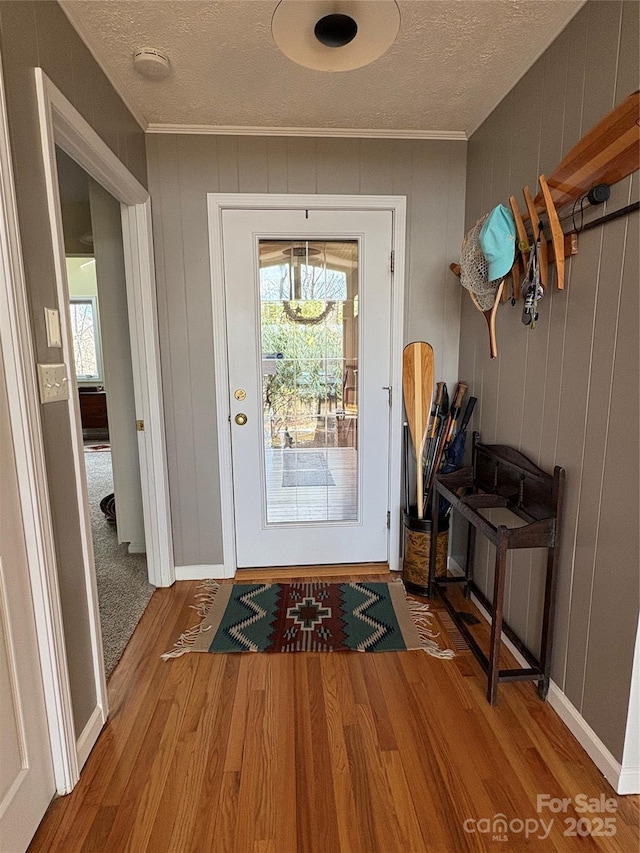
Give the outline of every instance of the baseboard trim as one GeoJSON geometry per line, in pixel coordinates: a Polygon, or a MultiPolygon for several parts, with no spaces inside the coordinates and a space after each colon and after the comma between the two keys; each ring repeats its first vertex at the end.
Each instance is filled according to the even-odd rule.
{"type": "Polygon", "coordinates": [[[129,543],[128,548],[128,553],[131,554],[146,553],[146,544],[143,542],[139,543],[129,543]]]}
{"type": "Polygon", "coordinates": [[[621,795],[630,795],[640,793],[640,766],[622,769],[619,775],[618,782],[615,788],[616,792],[621,795]]]}
{"type": "Polygon", "coordinates": [[[550,705],[583,748],[596,766],[618,794],[639,793],[640,768],[636,769],[635,790],[622,790],[620,783],[624,776],[625,787],[633,787],[633,769],[623,770],[621,764],[617,761],[579,712],[554,681],[550,680],[548,699],[550,705]]]}
{"type": "MultiPolygon", "coordinates": [[[[556,683],[551,678],[547,698],[550,705],[612,787],[619,795],[640,793],[640,767],[623,768],[594,731],[556,683]]],[[[502,640],[519,664],[525,667],[529,665],[508,638],[503,633],[502,640]]],[[[448,568],[452,575],[463,576],[464,571],[454,558],[448,557],[448,568]]],[[[486,621],[491,625],[491,617],[472,592],[471,599],[486,621]]]]}
{"type": "Polygon", "coordinates": [[[106,721],[106,719],[101,706],[96,706],[82,732],[77,740],[76,745],[78,768],[80,771],[85,763],[106,721]]]}
{"type": "Polygon", "coordinates": [[[190,580],[222,579],[226,576],[223,564],[205,564],[201,565],[175,566],[175,577],[177,581],[190,580]]]}

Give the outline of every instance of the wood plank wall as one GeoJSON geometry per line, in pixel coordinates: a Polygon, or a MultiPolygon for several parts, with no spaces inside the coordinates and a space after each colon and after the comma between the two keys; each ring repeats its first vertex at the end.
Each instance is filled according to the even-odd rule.
{"type": "Polygon", "coordinates": [[[147,135],[148,168],[154,218],[159,314],[173,528],[176,565],[220,564],[222,560],[219,481],[217,451],[211,300],[206,203],[207,192],[384,194],[407,195],[408,202],[405,340],[425,339],[434,345],[437,376],[452,384],[457,378],[460,289],[448,272],[448,262],[458,251],[463,231],[466,143],[453,141],[415,141],[167,135],[147,135]]]}
{"type": "MultiPolygon", "coordinates": [[[[476,421],[484,441],[515,445],[549,471],[556,463],[567,468],[566,514],[562,544],[552,677],[617,759],[622,757],[639,602],[639,484],[638,213],[581,234],[578,255],[569,263],[569,281],[565,292],[549,290],[539,306],[540,317],[535,331],[527,331],[520,321],[521,307],[502,306],[497,319],[499,358],[491,363],[484,320],[464,298],[461,322],[460,372],[480,400],[476,421]]],[[[466,228],[471,227],[482,214],[515,193],[523,210],[522,186],[535,187],[538,174],[549,174],[576,141],[619,101],[638,88],[638,3],[589,2],[468,142],[466,228]]],[[[512,556],[507,585],[506,619],[535,649],[539,636],[543,590],[540,553],[522,551],[512,556]]],[[[623,207],[640,196],[638,173],[615,186],[605,211],[599,207],[591,217],[623,207]]],[[[480,584],[491,596],[493,554],[480,542],[477,556],[480,584]]],[[[456,555],[463,553],[461,540],[456,538],[456,555]]]]}

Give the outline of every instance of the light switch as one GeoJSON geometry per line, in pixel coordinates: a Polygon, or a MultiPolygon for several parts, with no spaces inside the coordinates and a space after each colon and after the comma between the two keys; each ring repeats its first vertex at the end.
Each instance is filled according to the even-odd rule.
{"type": "Polygon", "coordinates": [[[45,308],[45,319],[48,347],[62,347],[59,313],[57,309],[45,308]]]}
{"type": "Polygon", "coordinates": [[[40,394],[40,399],[43,404],[56,401],[69,399],[69,394],[67,370],[66,364],[38,364],[38,374],[40,394]]]}

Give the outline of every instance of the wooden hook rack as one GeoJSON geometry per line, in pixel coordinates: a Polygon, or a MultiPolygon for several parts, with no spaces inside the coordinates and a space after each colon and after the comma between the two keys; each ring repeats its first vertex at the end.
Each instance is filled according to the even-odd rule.
{"type": "MultiPolygon", "coordinates": [[[[550,235],[548,241],[543,232],[540,247],[540,277],[542,286],[547,287],[549,283],[549,264],[556,264],[556,286],[560,289],[564,289],[565,279],[565,259],[578,253],[578,234],[574,231],[564,234],[555,205],[545,175],[540,175],[539,183],[550,235]]],[[[528,186],[522,189],[528,213],[522,215],[515,196],[510,196],[509,201],[516,227],[518,245],[511,273],[513,277],[515,299],[520,299],[520,283],[527,269],[530,249],[544,225],[528,186]],[[527,230],[525,222],[531,223],[531,235],[527,230]]],[[[452,263],[449,267],[456,275],[460,276],[460,265],[452,263]]],[[[510,297],[505,287],[502,298],[504,302],[510,297]]]]}
{"type": "MultiPolygon", "coordinates": [[[[564,289],[565,277],[565,259],[578,253],[577,232],[571,232],[565,235],[545,175],[539,175],[540,194],[546,214],[550,237],[548,241],[543,233],[540,248],[540,275],[542,286],[547,287],[549,283],[549,264],[554,263],[556,267],[556,286],[560,289],[564,289]]],[[[543,225],[537,206],[527,185],[523,190],[527,212],[526,216],[521,215],[515,196],[510,197],[509,201],[514,218],[518,235],[520,255],[526,268],[530,246],[542,229],[543,225]],[[524,221],[531,223],[532,233],[529,237],[524,221]]],[[[518,284],[515,294],[516,298],[520,296],[518,284]]]]}
{"type": "MultiPolygon", "coordinates": [[[[547,180],[544,174],[539,176],[540,191],[533,199],[528,187],[522,188],[527,212],[522,215],[514,195],[509,200],[516,227],[518,245],[511,271],[514,297],[520,298],[520,285],[526,273],[532,244],[540,237],[540,278],[543,286],[549,286],[549,264],[555,264],[557,288],[565,289],[565,259],[578,253],[577,231],[564,234],[557,211],[583,197],[600,182],[611,186],[640,169],[640,91],[634,91],[606,115],[572,147],[547,180]],[[544,225],[548,230],[549,241],[542,230],[541,215],[546,218],[544,225]]],[[[451,263],[450,268],[456,275],[460,275],[460,264],[451,263]]],[[[502,287],[502,301],[509,299],[508,288],[502,287]]],[[[632,209],[628,207],[617,211],[615,215],[625,215],[632,209]]],[[[612,217],[606,216],[597,221],[598,225],[612,217]]],[[[492,311],[493,317],[498,304],[498,295],[492,311]]],[[[488,320],[489,312],[483,311],[488,320]]]]}
{"type": "MultiPolygon", "coordinates": [[[[527,187],[523,189],[528,214],[521,216],[513,196],[510,200],[521,247],[526,243],[526,222],[531,223],[532,239],[537,238],[541,214],[546,216],[550,236],[549,247],[546,240],[541,241],[541,279],[544,286],[548,280],[548,262],[556,261],[556,286],[563,290],[565,277],[565,258],[577,253],[577,237],[575,233],[564,235],[557,211],[584,195],[597,183],[614,184],[636,171],[640,166],[640,90],[629,95],[600,120],[565,156],[548,180],[541,174],[539,178],[540,191],[533,200],[527,187]]],[[[522,259],[526,262],[526,252],[521,248],[522,259]]]]}

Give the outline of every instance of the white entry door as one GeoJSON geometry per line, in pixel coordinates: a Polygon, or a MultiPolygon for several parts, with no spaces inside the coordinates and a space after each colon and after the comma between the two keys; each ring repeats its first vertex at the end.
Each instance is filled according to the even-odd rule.
{"type": "Polygon", "coordinates": [[[238,567],[386,561],[388,557],[389,466],[392,212],[388,210],[296,210],[223,210],[222,222],[236,549],[238,567]]]}

